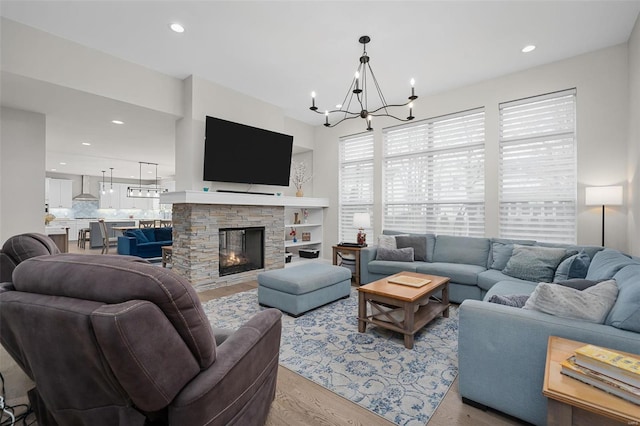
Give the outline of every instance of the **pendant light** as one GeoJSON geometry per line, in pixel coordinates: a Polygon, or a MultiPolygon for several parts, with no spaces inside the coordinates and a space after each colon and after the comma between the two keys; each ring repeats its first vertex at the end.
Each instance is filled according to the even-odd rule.
{"type": "Polygon", "coordinates": [[[110,167],[111,176],[110,177],[110,193],[113,193],[113,167],[110,167]]]}
{"type": "Polygon", "coordinates": [[[105,170],[102,170],[102,187],[101,194],[104,195],[106,194],[105,187],[105,170]]]}

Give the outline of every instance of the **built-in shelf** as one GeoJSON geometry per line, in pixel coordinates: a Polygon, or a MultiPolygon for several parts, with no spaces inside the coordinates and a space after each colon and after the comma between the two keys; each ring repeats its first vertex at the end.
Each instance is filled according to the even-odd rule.
{"type": "Polygon", "coordinates": [[[289,240],[285,241],[285,247],[298,247],[310,245],[322,244],[322,240],[304,241],[299,240],[296,242],[291,241],[293,240],[289,240]]]}
{"type": "MultiPolygon", "coordinates": [[[[285,249],[294,255],[293,264],[299,256],[298,250],[303,248],[318,249],[322,254],[324,212],[322,207],[313,207],[307,206],[297,207],[285,206],[285,249]],[[293,242],[290,234],[292,229],[296,230],[297,241],[293,242]],[[303,233],[309,234],[309,240],[303,241],[303,233]],[[294,223],[296,219],[302,223],[294,223]],[[306,210],[307,216],[303,215],[306,210]]],[[[313,259],[301,258],[304,260],[319,260],[313,259]]]]}

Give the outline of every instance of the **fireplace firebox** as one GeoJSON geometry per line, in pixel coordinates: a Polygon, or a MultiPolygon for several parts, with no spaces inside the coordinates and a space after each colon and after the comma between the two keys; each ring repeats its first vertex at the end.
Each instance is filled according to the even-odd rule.
{"type": "Polygon", "coordinates": [[[229,275],[264,268],[264,237],[265,227],[245,227],[243,228],[223,228],[219,229],[219,276],[229,275]]]}

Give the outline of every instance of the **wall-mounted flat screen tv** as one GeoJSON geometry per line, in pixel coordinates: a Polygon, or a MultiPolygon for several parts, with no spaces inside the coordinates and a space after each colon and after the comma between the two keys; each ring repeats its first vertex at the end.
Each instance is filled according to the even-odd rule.
{"type": "Polygon", "coordinates": [[[207,116],[205,133],[204,176],[203,180],[210,181],[289,186],[290,172],[293,140],[292,136],[216,118],[207,116]]]}

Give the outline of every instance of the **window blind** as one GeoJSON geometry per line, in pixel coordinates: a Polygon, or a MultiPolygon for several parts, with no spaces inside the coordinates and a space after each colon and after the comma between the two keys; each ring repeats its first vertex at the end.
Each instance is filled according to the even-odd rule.
{"type": "Polygon", "coordinates": [[[341,138],[339,142],[339,241],[355,242],[358,230],[353,224],[353,213],[369,213],[372,226],[364,231],[371,237],[373,226],[374,180],[374,140],[372,132],[358,135],[341,138]]]}
{"type": "Polygon", "coordinates": [[[476,236],[484,236],[484,109],[476,109],[383,130],[383,228],[418,233],[432,232],[442,234],[476,236]]]}
{"type": "Polygon", "coordinates": [[[576,136],[576,91],[573,89],[527,99],[500,104],[500,163],[499,167],[500,227],[500,236],[506,238],[522,238],[553,242],[576,243],[577,159],[576,136]]]}

